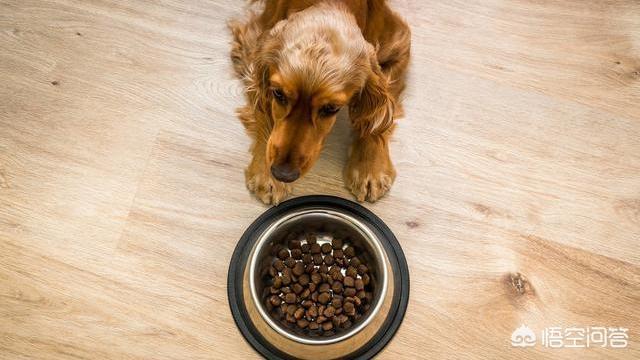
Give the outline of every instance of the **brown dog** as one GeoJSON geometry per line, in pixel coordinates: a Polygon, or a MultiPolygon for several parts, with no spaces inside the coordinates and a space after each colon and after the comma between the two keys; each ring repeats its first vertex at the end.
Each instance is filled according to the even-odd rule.
{"type": "Polygon", "coordinates": [[[248,101],[247,105],[239,109],[239,116],[254,141],[251,150],[253,158],[246,171],[246,184],[250,191],[267,204],[278,204],[290,191],[290,184],[308,171],[318,158],[324,142],[335,122],[337,113],[343,106],[348,106],[352,126],[356,134],[345,171],[345,183],[359,201],[375,201],[387,192],[395,179],[395,170],[390,160],[388,143],[394,127],[394,120],[402,114],[399,97],[404,87],[404,78],[410,55],[410,29],[388,6],[384,0],[259,0],[265,6],[260,13],[250,13],[245,21],[233,21],[229,24],[233,34],[231,56],[236,73],[245,83],[248,101]]]}

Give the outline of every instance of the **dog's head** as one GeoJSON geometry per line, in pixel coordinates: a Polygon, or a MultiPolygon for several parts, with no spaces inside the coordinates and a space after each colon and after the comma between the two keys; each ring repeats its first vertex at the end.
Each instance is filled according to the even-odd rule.
{"type": "Polygon", "coordinates": [[[360,136],[383,132],[392,125],[394,102],[388,91],[387,79],[382,73],[377,61],[375,48],[365,40],[352,15],[338,5],[317,5],[291,16],[275,25],[272,29],[261,36],[252,74],[252,97],[258,110],[265,114],[270,128],[267,145],[267,160],[273,176],[282,182],[292,182],[308,171],[318,158],[323,144],[335,122],[338,111],[348,105],[351,119],[360,136]]]}

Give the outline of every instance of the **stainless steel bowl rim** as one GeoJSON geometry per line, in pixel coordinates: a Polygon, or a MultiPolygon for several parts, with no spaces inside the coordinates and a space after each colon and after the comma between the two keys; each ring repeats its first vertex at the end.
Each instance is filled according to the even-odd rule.
{"type": "Polygon", "coordinates": [[[364,320],[359,324],[345,333],[339,336],[323,339],[306,338],[293,334],[279,326],[275,323],[270,315],[266,313],[259,295],[256,290],[257,286],[254,275],[257,268],[259,259],[257,255],[261,249],[270,238],[271,234],[283,223],[293,218],[310,214],[323,214],[343,219],[352,225],[370,242],[376,253],[376,257],[382,261],[381,267],[382,271],[382,275],[379,283],[381,287],[378,299],[384,298],[387,291],[388,274],[385,253],[379,239],[367,226],[357,219],[345,213],[331,209],[322,207],[310,207],[286,214],[270,225],[261,234],[252,249],[249,256],[250,264],[249,270],[251,275],[249,277],[251,295],[262,318],[273,329],[281,335],[300,343],[311,345],[325,345],[339,342],[348,338],[356,334],[367,326],[376,315],[382,305],[382,301],[378,301],[373,309],[371,309],[364,320]]]}

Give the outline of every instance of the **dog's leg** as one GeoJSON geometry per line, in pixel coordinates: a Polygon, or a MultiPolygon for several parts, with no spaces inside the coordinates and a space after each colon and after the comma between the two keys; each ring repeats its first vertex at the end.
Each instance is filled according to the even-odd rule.
{"type": "Polygon", "coordinates": [[[245,180],[247,188],[258,198],[266,204],[271,204],[276,205],[286,198],[291,191],[291,185],[276,180],[272,177],[268,163],[266,153],[267,142],[269,134],[269,130],[266,122],[258,118],[260,115],[247,106],[238,110],[238,114],[243,124],[254,141],[251,147],[252,160],[245,171],[245,180]]]}
{"type": "MultiPolygon", "coordinates": [[[[345,171],[346,184],[358,201],[366,200],[372,202],[376,201],[388,192],[396,177],[396,173],[389,154],[389,141],[394,129],[394,125],[381,134],[360,136],[356,128],[356,138],[351,147],[349,158],[345,171]]],[[[393,34],[379,47],[377,56],[383,73],[388,79],[388,90],[394,100],[395,106],[393,116],[394,120],[403,116],[404,111],[401,102],[401,94],[405,86],[405,78],[410,55],[410,31],[407,25],[393,14],[390,21],[394,24],[386,28],[394,29],[393,34]]]]}
{"type": "Polygon", "coordinates": [[[370,135],[356,138],[351,146],[349,159],[345,171],[345,178],[347,186],[355,196],[358,201],[365,201],[373,202],[377,200],[387,193],[395,179],[396,173],[389,154],[389,140],[393,130],[393,127],[383,133],[378,135],[370,135]]]}

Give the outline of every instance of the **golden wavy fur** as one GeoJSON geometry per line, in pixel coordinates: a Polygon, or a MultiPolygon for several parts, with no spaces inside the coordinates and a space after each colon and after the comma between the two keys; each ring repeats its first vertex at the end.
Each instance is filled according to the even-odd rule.
{"type": "Polygon", "coordinates": [[[404,87],[404,80],[410,52],[410,29],[388,6],[384,0],[327,0],[323,1],[301,0],[267,0],[259,3],[264,6],[260,12],[249,12],[244,21],[234,20],[229,23],[233,36],[231,55],[235,70],[246,86],[247,105],[239,109],[239,117],[254,140],[251,150],[253,158],[246,171],[246,187],[265,203],[278,204],[290,191],[290,184],[308,171],[318,158],[325,139],[334,125],[337,111],[348,106],[350,119],[356,135],[345,171],[345,183],[359,201],[375,201],[388,191],[395,178],[395,170],[390,160],[388,145],[394,122],[402,113],[399,97],[404,87]]]}

